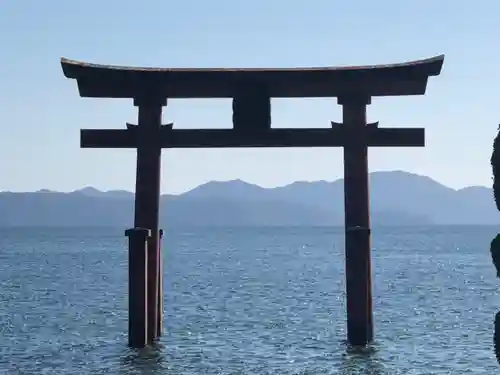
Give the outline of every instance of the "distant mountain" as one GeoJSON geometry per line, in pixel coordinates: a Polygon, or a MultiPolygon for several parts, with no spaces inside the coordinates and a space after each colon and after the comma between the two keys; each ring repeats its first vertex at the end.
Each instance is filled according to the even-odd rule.
{"type": "MultiPolygon", "coordinates": [[[[211,181],[181,195],[165,195],[161,197],[161,225],[232,226],[299,226],[314,225],[323,226],[343,225],[344,206],[343,201],[343,180],[310,182],[296,182],[286,186],[268,189],[239,180],[223,182],[211,181]]],[[[427,177],[400,171],[375,172],[370,175],[370,190],[372,221],[374,225],[482,224],[500,224],[500,216],[495,208],[491,189],[484,187],[469,187],[456,191],[427,177]]],[[[46,190],[30,193],[0,193],[0,226],[131,226],[133,221],[134,193],[119,190],[103,192],[91,187],[69,193],[62,193],[46,190]]]]}

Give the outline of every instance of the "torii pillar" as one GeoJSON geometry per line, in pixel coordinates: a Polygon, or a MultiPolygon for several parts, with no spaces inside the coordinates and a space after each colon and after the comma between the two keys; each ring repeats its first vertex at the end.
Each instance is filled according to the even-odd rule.
{"type": "Polygon", "coordinates": [[[372,305],[370,219],[370,214],[368,156],[368,146],[369,142],[367,128],[366,113],[366,106],[371,103],[371,97],[363,95],[338,97],[338,104],[343,105],[343,120],[342,127],[346,134],[344,149],[344,199],[345,221],[345,257],[347,325],[348,342],[353,345],[365,345],[373,340],[373,320],[372,305]]]}
{"type": "Polygon", "coordinates": [[[149,342],[159,336],[161,325],[159,321],[161,314],[159,309],[161,257],[160,250],[159,216],[161,167],[161,146],[159,142],[162,116],[162,107],[167,105],[167,99],[155,93],[146,92],[147,95],[134,99],[134,105],[138,107],[137,146],[137,162],[136,175],[134,228],[147,228],[152,231],[147,246],[147,336],[149,342]]]}

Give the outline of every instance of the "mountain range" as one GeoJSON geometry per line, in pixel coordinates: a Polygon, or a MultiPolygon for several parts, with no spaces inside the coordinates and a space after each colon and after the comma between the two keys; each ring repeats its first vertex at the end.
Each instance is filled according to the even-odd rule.
{"type": "MultiPolygon", "coordinates": [[[[296,182],[282,187],[265,188],[239,180],[222,182],[211,181],[180,195],[162,195],[160,219],[162,226],[182,225],[207,226],[326,226],[343,225],[343,178],[332,182],[321,181],[313,182],[296,182]]],[[[372,225],[484,225],[500,223],[500,213],[496,211],[491,188],[474,186],[456,190],[445,186],[428,177],[400,171],[370,173],[370,192],[372,225]]],[[[101,191],[89,187],[69,193],[64,193],[45,190],[24,193],[0,192],[0,226],[116,226],[131,227],[133,222],[134,193],[126,191],[101,191]]]]}

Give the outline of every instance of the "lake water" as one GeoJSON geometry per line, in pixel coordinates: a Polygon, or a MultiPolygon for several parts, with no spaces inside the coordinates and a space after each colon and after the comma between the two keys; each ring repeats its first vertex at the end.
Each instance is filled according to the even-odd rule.
{"type": "Polygon", "coordinates": [[[0,229],[0,374],[376,374],[495,374],[500,368],[494,357],[492,341],[494,313],[500,308],[500,292],[489,252],[489,243],[498,230],[491,227],[435,227],[431,228],[380,228],[373,231],[373,246],[375,342],[371,351],[363,354],[346,351],[343,237],[341,228],[167,229],[164,243],[165,293],[165,332],[158,347],[138,351],[127,349],[127,249],[123,229],[0,229]]]}

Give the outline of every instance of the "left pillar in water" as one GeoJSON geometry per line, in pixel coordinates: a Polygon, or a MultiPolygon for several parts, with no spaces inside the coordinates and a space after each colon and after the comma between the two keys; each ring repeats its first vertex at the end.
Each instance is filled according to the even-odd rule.
{"type": "Polygon", "coordinates": [[[129,266],[129,285],[128,289],[129,313],[129,347],[142,348],[148,344],[147,325],[147,246],[148,240],[151,236],[151,231],[144,228],[133,228],[125,231],[125,235],[129,238],[129,254],[128,258],[129,266]]]}

